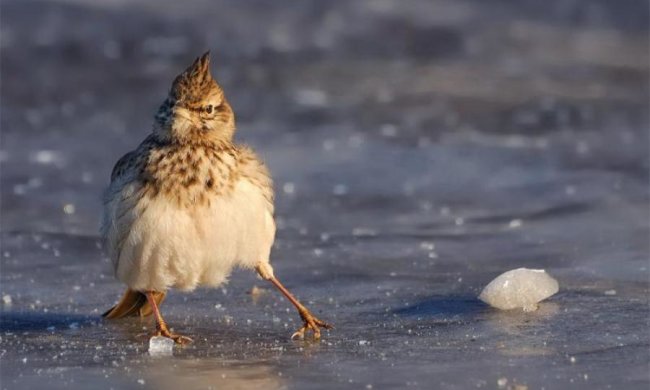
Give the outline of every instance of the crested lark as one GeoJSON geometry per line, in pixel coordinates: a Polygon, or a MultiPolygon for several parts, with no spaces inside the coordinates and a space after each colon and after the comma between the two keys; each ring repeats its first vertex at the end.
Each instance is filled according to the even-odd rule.
{"type": "Polygon", "coordinates": [[[152,133],[134,150],[120,158],[111,173],[111,182],[105,193],[102,232],[118,279],[129,287],[118,304],[103,314],[107,318],[119,318],[135,315],[145,316],[154,314],[156,321],[156,334],[171,338],[178,343],[190,342],[189,338],[170,332],[158,308],[169,288],[191,291],[198,286],[216,287],[225,282],[233,267],[255,268],[261,277],[275,285],[298,310],[304,324],[292,337],[304,337],[306,331],[311,330],[315,339],[320,338],[320,328],[332,327],[315,317],[275,277],[269,259],[275,233],[272,182],[267,169],[251,149],[234,143],[233,138],[235,130],[234,114],[221,89],[209,71],[209,52],[199,58],[174,80],[169,95],[156,114],[152,133]]]}

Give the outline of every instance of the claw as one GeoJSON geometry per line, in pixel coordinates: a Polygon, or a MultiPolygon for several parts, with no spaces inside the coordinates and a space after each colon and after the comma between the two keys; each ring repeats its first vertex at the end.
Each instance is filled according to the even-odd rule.
{"type": "Polygon", "coordinates": [[[170,331],[159,310],[157,302],[155,298],[156,294],[152,291],[147,291],[145,294],[153,312],[155,316],[156,320],[156,331],[153,336],[159,336],[166,337],[171,339],[177,344],[183,345],[191,343],[192,339],[188,337],[180,335],[175,334],[170,331]]]}
{"type": "Polygon", "coordinates": [[[193,342],[193,340],[189,337],[181,335],[175,334],[166,329],[161,329],[163,330],[157,330],[154,335],[156,336],[160,336],[169,338],[173,340],[176,344],[182,345],[186,345],[193,342]]]}
{"type": "Polygon", "coordinates": [[[305,332],[309,330],[313,332],[313,340],[319,340],[321,336],[320,328],[328,329],[332,329],[334,327],[329,324],[322,321],[311,314],[308,310],[303,310],[305,311],[300,311],[300,315],[303,321],[304,325],[291,336],[291,340],[298,339],[303,340],[305,336],[305,332]]]}
{"type": "Polygon", "coordinates": [[[304,326],[292,334],[291,339],[294,340],[298,339],[300,340],[304,340],[304,338],[305,332],[307,328],[308,327],[304,326]]]}
{"type": "MultiPolygon", "coordinates": [[[[310,311],[297,300],[282,284],[279,280],[273,276],[272,272],[270,272],[264,267],[261,265],[257,267],[259,275],[268,280],[297,308],[303,322],[303,326],[298,330],[292,334],[291,339],[304,339],[305,332],[309,330],[313,331],[313,336],[314,340],[319,340],[321,336],[320,328],[331,329],[334,327],[333,326],[322,321],[312,315],[310,311]]],[[[265,267],[269,267],[267,263],[265,267]]]]}

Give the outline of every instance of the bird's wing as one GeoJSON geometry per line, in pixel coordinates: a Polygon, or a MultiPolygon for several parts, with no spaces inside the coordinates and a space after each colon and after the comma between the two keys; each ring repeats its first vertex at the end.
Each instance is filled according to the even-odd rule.
{"type": "Polygon", "coordinates": [[[147,151],[151,150],[155,142],[153,135],[150,135],[142,142],[136,150],[128,152],[119,159],[113,168],[111,175],[111,182],[115,181],[119,178],[132,170],[144,162],[148,156],[147,151]]]}
{"type": "Polygon", "coordinates": [[[271,215],[273,215],[274,203],[273,183],[269,172],[266,166],[254,152],[253,150],[246,146],[241,145],[237,148],[239,164],[241,170],[242,176],[250,181],[260,188],[267,202],[267,206],[271,215]]]}
{"type": "Polygon", "coordinates": [[[137,151],[132,151],[127,153],[119,159],[113,168],[111,174],[111,183],[117,179],[135,165],[137,158],[137,151]]]}

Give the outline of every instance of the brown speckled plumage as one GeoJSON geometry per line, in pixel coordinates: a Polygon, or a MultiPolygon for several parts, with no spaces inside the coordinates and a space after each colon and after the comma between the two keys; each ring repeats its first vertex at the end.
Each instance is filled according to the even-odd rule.
{"type": "Polygon", "coordinates": [[[267,169],[249,147],[227,143],[208,143],[196,145],[189,143],[161,142],[154,136],[149,136],[137,149],[124,155],[116,164],[111,175],[111,181],[117,180],[128,173],[136,173],[135,179],[143,184],[143,190],[151,196],[165,196],[176,201],[179,206],[187,207],[208,204],[212,196],[229,196],[237,180],[244,178],[260,188],[272,208],[273,201],[272,181],[267,169]]]}
{"type": "Polygon", "coordinates": [[[213,196],[229,196],[237,180],[245,178],[261,188],[271,207],[273,203],[272,183],[267,169],[250,148],[233,144],[232,138],[234,131],[234,114],[221,89],[211,75],[209,69],[209,57],[203,56],[197,60],[174,80],[170,93],[158,112],[153,133],[146,138],[137,149],[124,155],[116,164],[111,175],[112,181],[129,174],[143,185],[142,191],[150,196],[164,196],[175,202],[178,206],[209,205],[213,196]],[[177,129],[173,126],[173,109],[189,113],[191,125],[177,129]],[[207,106],[213,107],[209,113],[207,106]]]}

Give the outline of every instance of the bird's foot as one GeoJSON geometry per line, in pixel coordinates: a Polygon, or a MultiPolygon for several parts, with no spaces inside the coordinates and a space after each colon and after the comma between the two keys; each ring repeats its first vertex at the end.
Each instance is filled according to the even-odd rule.
{"type": "Polygon", "coordinates": [[[312,330],[313,334],[313,340],[319,340],[321,335],[320,328],[328,329],[332,329],[333,326],[317,318],[308,310],[304,309],[299,312],[301,317],[303,321],[303,326],[291,336],[291,339],[304,339],[306,331],[312,330]]]}
{"type": "Polygon", "coordinates": [[[161,328],[163,329],[157,329],[153,336],[159,336],[169,338],[173,340],[176,344],[185,345],[190,343],[194,341],[189,337],[173,333],[166,328],[161,328]]]}

